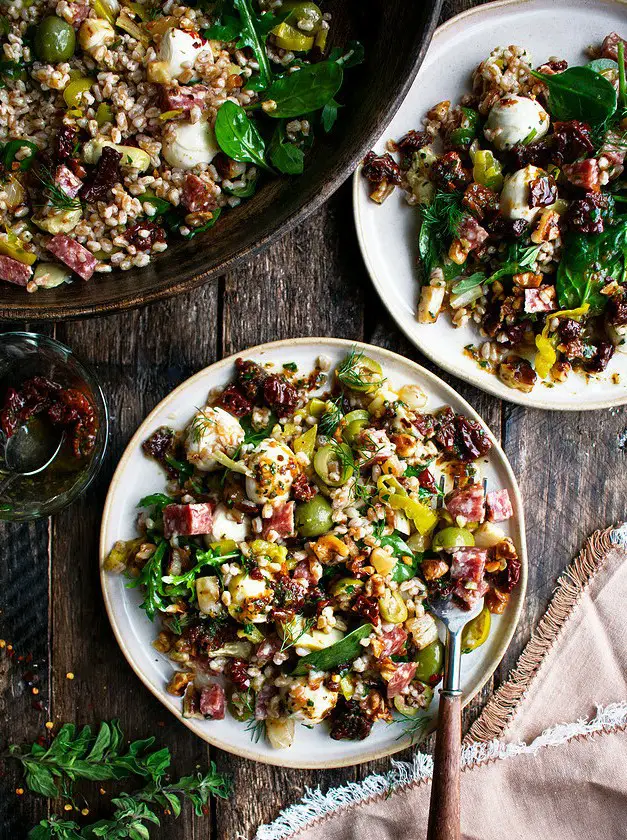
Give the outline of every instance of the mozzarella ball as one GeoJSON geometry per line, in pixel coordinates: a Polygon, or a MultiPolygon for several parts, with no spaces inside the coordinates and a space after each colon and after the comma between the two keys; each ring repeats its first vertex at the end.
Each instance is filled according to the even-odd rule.
{"type": "Polygon", "coordinates": [[[485,137],[499,150],[506,150],[519,143],[523,143],[529,137],[529,143],[544,137],[549,128],[550,118],[548,114],[536,100],[516,95],[511,95],[497,101],[490,111],[484,130],[485,137]]]}
{"type": "Polygon", "coordinates": [[[214,453],[220,452],[229,457],[233,456],[236,450],[244,440],[245,433],[237,419],[221,408],[207,407],[197,413],[188,427],[185,444],[188,461],[201,471],[208,472],[221,468],[221,464],[215,460],[214,453]]]}
{"type": "Polygon", "coordinates": [[[546,174],[543,169],[529,165],[508,176],[505,180],[500,199],[500,211],[503,216],[512,219],[523,219],[531,223],[543,211],[544,207],[530,207],[530,182],[546,174]]]}
{"type": "Polygon", "coordinates": [[[211,536],[211,541],[233,540],[237,543],[245,541],[248,535],[248,525],[245,516],[240,523],[234,519],[232,513],[224,504],[220,503],[217,506],[213,514],[213,520],[211,536]]]}
{"type": "Polygon", "coordinates": [[[239,574],[232,578],[229,584],[228,589],[231,596],[231,601],[228,607],[229,614],[237,621],[243,624],[250,623],[265,623],[270,607],[270,603],[273,597],[273,590],[268,586],[268,577],[254,578],[246,574],[239,574]]]}
{"type": "Polygon", "coordinates": [[[298,464],[293,453],[283,444],[272,438],[266,438],[261,442],[253,453],[248,464],[251,474],[246,480],[246,491],[250,499],[258,504],[273,503],[279,503],[287,501],[293,481],[300,471],[298,464]]]}
{"type": "Polygon", "coordinates": [[[213,129],[207,122],[202,121],[195,123],[174,121],[169,123],[163,138],[163,156],[170,166],[185,169],[192,169],[199,164],[206,164],[210,163],[219,150],[213,129]]]}
{"type": "Polygon", "coordinates": [[[289,712],[296,718],[312,724],[320,723],[333,709],[337,703],[338,693],[328,689],[321,679],[318,685],[310,683],[307,677],[295,679],[289,689],[287,697],[287,704],[289,712]]]}
{"type": "Polygon", "coordinates": [[[192,34],[176,28],[169,28],[162,37],[159,49],[159,59],[167,64],[170,77],[176,79],[188,68],[193,68],[198,55],[202,52],[206,52],[211,48],[196,33],[192,34]]]}

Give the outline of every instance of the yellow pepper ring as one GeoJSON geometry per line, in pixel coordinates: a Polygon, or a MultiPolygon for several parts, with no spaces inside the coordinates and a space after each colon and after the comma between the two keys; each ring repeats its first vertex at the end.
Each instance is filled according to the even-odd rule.
{"type": "Polygon", "coordinates": [[[312,49],[314,42],[314,38],[305,34],[286,22],[282,22],[273,28],[271,31],[274,36],[276,44],[283,49],[296,52],[307,52],[312,49]]]}
{"type": "Polygon", "coordinates": [[[589,304],[585,303],[580,307],[569,310],[562,310],[555,313],[548,318],[541,335],[536,336],[536,346],[538,351],[534,360],[534,364],[537,375],[542,379],[546,378],[557,359],[557,355],[555,347],[557,341],[556,337],[549,339],[550,322],[555,318],[560,318],[564,317],[579,320],[589,311],[589,304]]]}

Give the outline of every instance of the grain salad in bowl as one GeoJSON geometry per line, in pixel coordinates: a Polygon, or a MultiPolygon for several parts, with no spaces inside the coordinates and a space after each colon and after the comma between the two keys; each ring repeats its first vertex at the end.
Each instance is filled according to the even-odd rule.
{"type": "Polygon", "coordinates": [[[103,567],[109,578],[122,574],[130,578],[129,586],[141,591],[141,607],[156,624],[153,646],[174,664],[166,690],[180,701],[184,719],[222,720],[228,714],[247,727],[255,740],[264,736],[275,749],[292,745],[297,721],[311,728],[323,724],[333,740],[365,740],[376,721],[400,722],[418,732],[441,677],[443,648],[427,598],[448,594],[465,609],[485,598],[484,609],[465,634],[465,650],[475,650],[490,637],[491,615],[504,613],[521,576],[523,550],[502,530],[514,513],[508,490],[485,485],[483,474],[493,442],[481,424],[445,405],[429,412],[427,394],[416,383],[394,384],[380,363],[355,349],[333,367],[321,356],[313,370],[299,370],[294,362],[260,364],[249,357],[237,359],[229,382],[211,393],[205,405],[188,407],[191,418],[183,428],[155,427],[143,444],[144,455],[165,469],[164,481],[139,501],[135,538],[110,543],[103,567]]]}
{"type": "Polygon", "coordinates": [[[342,85],[345,68],[362,60],[360,44],[325,52],[330,19],[314,2],[238,0],[226,3],[124,2],[117,0],[20,0],[0,4],[0,222],[0,279],[31,291],[55,287],[78,278],[87,282],[97,274],[146,266],[153,256],[165,250],[171,237],[191,238],[215,225],[220,213],[254,194],[261,175],[300,174],[315,132],[331,130],[340,105],[334,98],[342,85]]]}
{"type": "Polygon", "coordinates": [[[602,374],[620,382],[610,363],[615,352],[625,353],[627,322],[627,224],[624,165],[627,148],[627,84],[625,78],[625,41],[615,32],[588,50],[588,64],[570,67],[560,57],[550,57],[538,67],[525,47],[496,48],[473,70],[472,89],[455,104],[444,100],[429,110],[421,126],[392,143],[384,155],[368,154],[362,168],[372,199],[380,203],[399,185],[420,215],[416,245],[421,277],[417,321],[427,326],[445,315],[453,327],[475,324],[477,339],[465,346],[464,353],[510,388],[528,395],[540,382],[549,388],[568,379],[573,371],[588,381],[602,374]]]}

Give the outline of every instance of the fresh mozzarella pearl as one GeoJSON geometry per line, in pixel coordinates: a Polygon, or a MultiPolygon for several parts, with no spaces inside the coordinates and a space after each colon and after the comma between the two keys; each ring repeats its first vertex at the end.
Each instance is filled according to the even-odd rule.
{"type": "Polygon", "coordinates": [[[545,208],[539,207],[530,208],[530,196],[529,183],[534,180],[546,174],[543,169],[529,165],[508,176],[505,180],[500,199],[500,211],[503,216],[512,219],[523,219],[531,223],[545,208]]]}
{"type": "Polygon", "coordinates": [[[322,682],[318,687],[314,687],[309,684],[307,677],[296,679],[289,690],[287,699],[288,709],[296,718],[315,724],[321,722],[333,709],[337,702],[338,696],[337,692],[330,691],[322,682]]]}
{"type": "Polygon", "coordinates": [[[238,543],[245,541],[248,534],[247,522],[244,518],[241,523],[234,520],[226,506],[220,503],[217,506],[213,514],[212,534],[211,535],[213,541],[232,540],[238,543]]]}
{"type": "Polygon", "coordinates": [[[185,169],[192,169],[199,164],[206,164],[210,163],[219,150],[213,129],[204,120],[196,123],[184,122],[171,122],[166,130],[163,142],[163,155],[170,166],[185,169]]]}
{"type": "Polygon", "coordinates": [[[215,460],[214,453],[220,452],[231,458],[239,445],[243,442],[245,434],[237,419],[222,409],[214,407],[207,407],[197,413],[188,427],[185,445],[189,462],[202,471],[208,472],[221,468],[221,464],[215,460]]]}
{"type": "Polygon", "coordinates": [[[485,137],[499,150],[508,149],[518,143],[522,143],[529,137],[531,142],[541,138],[546,134],[549,128],[550,119],[548,114],[536,100],[521,96],[511,95],[497,101],[490,111],[484,130],[485,137]]]}
{"type": "Polygon", "coordinates": [[[278,503],[287,501],[293,481],[299,471],[299,467],[291,450],[278,441],[272,438],[265,438],[258,446],[252,455],[248,465],[252,473],[246,480],[246,490],[250,499],[260,505],[269,502],[278,503]]]}
{"type": "Polygon", "coordinates": [[[191,34],[175,28],[169,28],[162,37],[159,49],[159,59],[167,63],[169,75],[175,80],[187,69],[193,68],[197,57],[202,52],[210,49],[197,34],[191,34]]]}

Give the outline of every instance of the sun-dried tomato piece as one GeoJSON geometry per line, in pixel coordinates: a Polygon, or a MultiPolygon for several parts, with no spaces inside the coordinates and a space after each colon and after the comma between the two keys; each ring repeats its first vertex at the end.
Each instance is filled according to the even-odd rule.
{"type": "Polygon", "coordinates": [[[72,157],[76,143],[77,131],[75,127],[68,125],[62,125],[55,138],[53,149],[55,157],[59,160],[65,160],[72,157]]]}
{"type": "Polygon", "coordinates": [[[440,445],[448,457],[457,458],[463,461],[471,461],[486,454],[492,448],[492,444],[484,429],[479,424],[463,415],[456,414],[449,408],[440,414],[438,431],[436,432],[435,439],[440,445]]]}
{"type": "Polygon", "coordinates": [[[499,197],[497,193],[489,188],[475,182],[472,182],[466,189],[464,193],[463,204],[477,219],[482,220],[487,216],[495,214],[499,208],[499,197]]]}
{"type": "Polygon", "coordinates": [[[170,428],[163,426],[155,430],[142,444],[142,449],[147,456],[152,457],[164,467],[168,474],[172,476],[176,475],[176,471],[167,463],[166,456],[173,453],[174,431],[170,428]]]}
{"type": "Polygon", "coordinates": [[[81,193],[81,197],[88,202],[92,202],[104,199],[109,191],[120,178],[119,164],[122,159],[122,154],[110,146],[105,146],[98,161],[91,181],[82,188],[81,193]]]}
{"type": "Polygon", "coordinates": [[[558,189],[555,181],[551,175],[544,175],[532,180],[529,185],[530,193],[530,208],[550,206],[557,200],[558,194],[558,189]]]}
{"type": "Polygon", "coordinates": [[[164,242],[166,239],[166,234],[163,228],[152,222],[138,222],[126,230],[124,234],[127,241],[139,251],[147,251],[151,249],[156,242],[164,242]]]}
{"type": "Polygon", "coordinates": [[[353,610],[364,618],[373,625],[378,626],[380,622],[379,606],[378,601],[373,598],[358,594],[352,606],[353,610]]]}
{"type": "Polygon", "coordinates": [[[592,153],[594,149],[594,143],[592,143],[590,125],[575,119],[570,121],[558,121],[554,123],[555,153],[555,159],[560,165],[573,162],[592,153]]]}
{"type": "Polygon", "coordinates": [[[562,342],[568,342],[580,337],[582,329],[581,324],[576,320],[569,318],[561,318],[558,328],[558,333],[559,337],[562,342]]]}
{"type": "Polygon", "coordinates": [[[571,201],[564,217],[566,223],[571,229],[583,233],[599,233],[603,232],[607,215],[611,213],[611,207],[607,195],[590,191],[583,198],[571,201]]]}
{"type": "Polygon", "coordinates": [[[487,221],[486,226],[491,235],[496,238],[517,239],[524,235],[527,230],[529,225],[527,221],[523,219],[510,219],[500,215],[496,215],[493,219],[487,221]]]}
{"type": "Polygon", "coordinates": [[[256,403],[262,397],[263,385],[268,376],[261,366],[251,360],[246,360],[239,358],[235,360],[236,376],[236,381],[240,389],[251,402],[256,403]]]}
{"type": "Polygon", "coordinates": [[[624,293],[620,296],[611,297],[608,301],[607,310],[607,318],[609,323],[614,326],[622,326],[627,325],[627,294],[624,293]]]}
{"type": "Polygon", "coordinates": [[[221,406],[225,410],[237,417],[241,417],[247,415],[252,411],[253,405],[241,392],[236,385],[228,385],[221,394],[217,405],[221,406]]]}
{"type": "Polygon", "coordinates": [[[308,481],[307,477],[301,472],[294,480],[292,486],[292,494],[297,501],[306,502],[312,500],[317,493],[316,487],[308,481]]]}
{"type": "Polygon", "coordinates": [[[263,397],[266,404],[276,412],[279,417],[287,416],[294,411],[298,403],[298,393],[295,387],[280,375],[273,374],[267,377],[263,385],[263,397]]]}
{"type": "Polygon", "coordinates": [[[362,169],[362,175],[369,181],[374,184],[378,185],[384,182],[395,185],[401,184],[401,174],[399,166],[389,153],[377,156],[373,151],[369,151],[364,158],[362,169]]]}
{"type": "Polygon", "coordinates": [[[608,341],[600,341],[594,355],[586,365],[586,369],[591,372],[596,373],[604,371],[607,367],[615,351],[614,345],[608,341]]]}
{"type": "Polygon", "coordinates": [[[239,659],[232,659],[229,666],[228,673],[231,680],[238,690],[245,691],[250,687],[251,682],[250,677],[247,672],[248,664],[246,661],[239,659]]]}
{"type": "Polygon", "coordinates": [[[357,701],[353,700],[346,701],[341,695],[331,717],[331,723],[330,736],[335,740],[363,740],[369,735],[374,722],[368,718],[357,701]]]}
{"type": "Polygon", "coordinates": [[[431,138],[426,132],[422,131],[411,130],[401,138],[396,144],[399,150],[404,151],[412,151],[420,149],[431,142],[431,138]]]}
{"type": "Polygon", "coordinates": [[[525,145],[521,144],[517,144],[512,147],[508,154],[509,159],[512,169],[519,169],[523,168],[529,164],[545,169],[551,160],[554,153],[553,138],[543,138],[533,143],[525,145]]]}
{"type": "Polygon", "coordinates": [[[460,155],[456,152],[452,151],[445,154],[433,163],[432,168],[432,176],[436,184],[442,189],[449,192],[454,192],[462,189],[468,184],[471,179],[469,171],[464,168],[460,155]]]}

